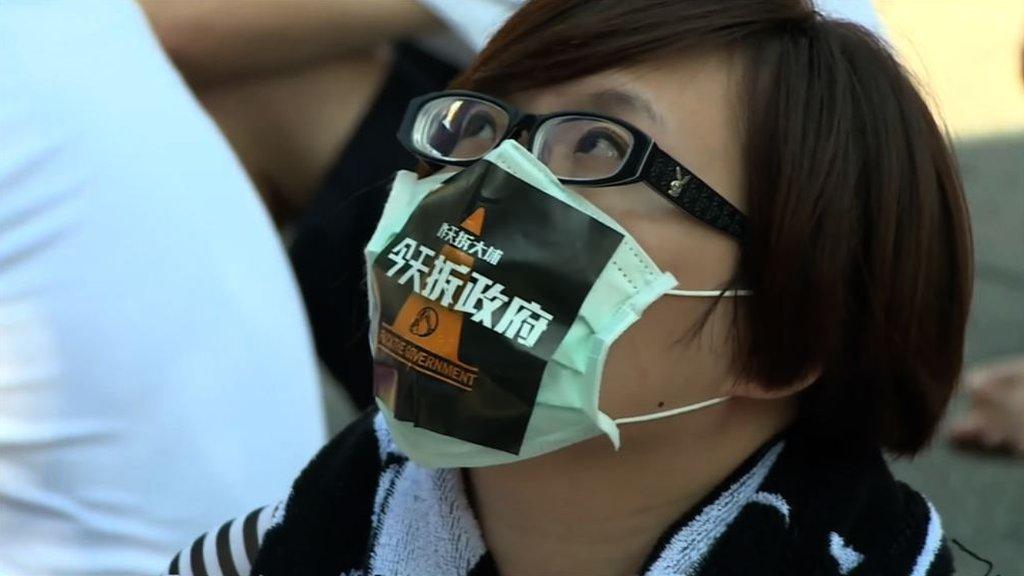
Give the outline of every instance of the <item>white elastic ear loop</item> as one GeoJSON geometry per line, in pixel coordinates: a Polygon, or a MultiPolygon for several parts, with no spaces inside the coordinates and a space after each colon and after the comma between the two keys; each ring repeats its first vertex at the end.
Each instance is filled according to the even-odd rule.
{"type": "Polygon", "coordinates": [[[717,290],[670,290],[666,292],[667,295],[693,297],[730,297],[749,296],[753,294],[753,290],[729,290],[725,291],[717,290]]]}
{"type": "Polygon", "coordinates": [[[718,404],[729,399],[729,396],[724,396],[693,404],[684,406],[677,408],[645,415],[615,419],[612,421],[617,425],[641,422],[659,419],[694,411],[718,404]]]}

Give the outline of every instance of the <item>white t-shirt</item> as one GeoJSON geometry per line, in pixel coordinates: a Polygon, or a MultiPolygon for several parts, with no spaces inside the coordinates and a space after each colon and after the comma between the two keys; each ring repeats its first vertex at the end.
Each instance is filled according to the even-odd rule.
{"type": "Polygon", "coordinates": [[[313,351],[302,305],[282,246],[263,207],[235,156],[161,51],[140,10],[128,0],[0,1],[0,574],[7,576],[157,574],[174,552],[217,523],[280,497],[324,440],[324,424],[313,351]]]}

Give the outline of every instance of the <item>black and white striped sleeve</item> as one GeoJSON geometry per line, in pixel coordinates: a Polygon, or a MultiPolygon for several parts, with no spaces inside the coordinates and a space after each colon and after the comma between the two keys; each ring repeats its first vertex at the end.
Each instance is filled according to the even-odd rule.
{"type": "Polygon", "coordinates": [[[282,501],[275,505],[266,506],[255,510],[243,517],[237,518],[222,525],[219,529],[205,533],[199,537],[188,547],[180,551],[172,560],[166,576],[248,576],[266,532],[281,519],[285,503],[282,501]]]}

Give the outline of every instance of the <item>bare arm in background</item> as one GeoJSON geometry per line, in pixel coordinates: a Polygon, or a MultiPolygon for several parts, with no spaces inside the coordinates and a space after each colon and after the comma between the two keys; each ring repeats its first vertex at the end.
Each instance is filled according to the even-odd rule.
{"type": "Polygon", "coordinates": [[[233,145],[279,226],[299,214],[314,194],[323,176],[339,155],[378,91],[390,65],[387,47],[395,40],[443,30],[443,26],[433,15],[414,0],[262,0],[254,3],[237,0],[138,0],[169,55],[233,145]]]}
{"type": "Polygon", "coordinates": [[[164,47],[195,89],[255,76],[264,76],[323,64],[368,51],[395,39],[441,30],[441,23],[415,0],[263,0],[252,2],[240,0],[139,0],[164,47]]]}

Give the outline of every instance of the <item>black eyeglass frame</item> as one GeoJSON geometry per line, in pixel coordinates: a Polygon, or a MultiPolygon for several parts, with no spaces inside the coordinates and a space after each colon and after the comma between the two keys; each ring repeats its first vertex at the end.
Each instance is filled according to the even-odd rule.
{"type": "Polygon", "coordinates": [[[633,136],[633,145],[626,159],[613,175],[596,179],[558,178],[561,183],[600,187],[623,185],[642,181],[693,217],[741,241],[745,238],[746,218],[738,209],[682,164],[660,149],[650,136],[629,123],[618,118],[590,111],[564,111],[541,115],[524,113],[499,99],[477,92],[462,90],[450,90],[425,94],[411,99],[397,135],[399,142],[411,153],[433,166],[468,166],[478,161],[482,156],[469,160],[452,160],[430,155],[415,146],[412,139],[413,130],[420,112],[427,103],[445,97],[465,97],[480,100],[498,107],[508,115],[509,122],[504,134],[495,140],[495,146],[510,138],[516,138],[524,131],[528,131],[527,149],[532,152],[537,129],[548,121],[570,117],[574,118],[595,119],[610,122],[628,131],[633,136]]]}

